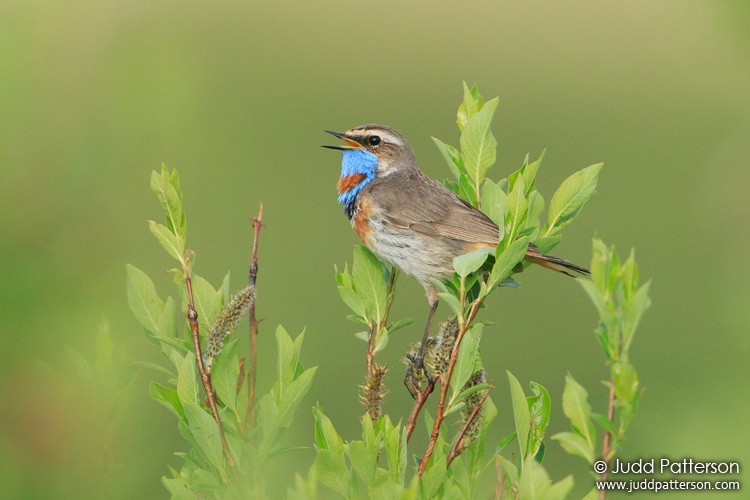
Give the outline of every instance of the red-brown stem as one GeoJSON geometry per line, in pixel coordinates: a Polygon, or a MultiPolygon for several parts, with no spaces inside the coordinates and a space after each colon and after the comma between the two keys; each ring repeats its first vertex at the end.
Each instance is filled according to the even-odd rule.
{"type": "Polygon", "coordinates": [[[414,403],[411,413],[407,422],[406,431],[406,441],[408,442],[416,426],[418,416],[426,401],[434,389],[434,387],[437,377],[431,378],[424,390],[417,392],[417,396],[414,403]]]}
{"type": "Polygon", "coordinates": [[[441,376],[441,390],[437,408],[435,420],[427,449],[419,465],[417,474],[421,477],[424,471],[428,461],[434,450],[440,431],[440,427],[444,419],[445,403],[452,375],[456,362],[461,342],[468,328],[476,314],[481,304],[481,300],[475,300],[472,304],[466,320],[459,330],[452,350],[448,368],[443,376],[441,376]]]}
{"type": "MultiPolygon", "coordinates": [[[[256,391],[257,361],[257,349],[258,321],[256,315],[256,299],[250,303],[249,312],[250,365],[247,374],[248,386],[248,396],[245,421],[245,431],[249,427],[254,428],[256,424],[257,413],[255,405],[256,391]]],[[[253,227],[254,235],[251,260],[251,264],[249,270],[249,282],[254,288],[256,284],[258,269],[258,243],[260,230],[263,226],[262,222],[263,210],[263,205],[261,201],[257,216],[251,219],[253,227]]]]}
{"type": "Polygon", "coordinates": [[[369,386],[370,382],[374,380],[376,376],[373,368],[374,364],[375,348],[375,340],[380,330],[386,328],[388,318],[393,300],[395,283],[398,271],[394,268],[391,268],[390,277],[387,289],[387,296],[386,306],[382,320],[379,324],[372,324],[369,328],[366,352],[366,367],[365,386],[369,386]]]}
{"type": "MultiPolygon", "coordinates": [[[[611,455],[611,444],[612,434],[606,430],[603,437],[602,452],[602,460],[606,462],[605,472],[601,474],[601,481],[607,481],[608,471],[611,460],[610,453],[611,455]]],[[[610,422],[613,422],[614,418],[615,387],[613,377],[610,381],[608,404],[607,413],[607,417],[610,422]]],[[[607,491],[606,489],[601,489],[599,492],[599,500],[605,500],[607,491]]]]}
{"type": "Polygon", "coordinates": [[[189,263],[185,264],[185,280],[188,298],[187,318],[192,333],[197,363],[202,383],[207,397],[208,405],[216,422],[218,427],[224,453],[226,457],[230,469],[234,470],[235,462],[233,457],[229,449],[218,410],[216,399],[216,395],[212,386],[210,373],[206,369],[203,360],[199,333],[198,314],[195,308],[193,294],[191,277],[189,271],[189,263]]]}
{"type": "Polygon", "coordinates": [[[471,424],[477,417],[489,395],[490,389],[487,389],[482,399],[472,410],[469,416],[457,436],[447,456],[447,465],[449,467],[453,460],[465,450],[465,434],[471,424]]]}

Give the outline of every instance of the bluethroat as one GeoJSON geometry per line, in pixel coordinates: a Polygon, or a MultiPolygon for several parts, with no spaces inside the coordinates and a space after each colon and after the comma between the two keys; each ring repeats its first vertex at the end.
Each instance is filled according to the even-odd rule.
{"type": "MultiPolygon", "coordinates": [[[[342,140],[346,144],[325,147],[342,151],[342,169],[338,184],[338,200],[354,229],[367,248],[382,260],[394,266],[418,281],[425,289],[430,309],[422,341],[415,365],[421,369],[423,352],[438,303],[438,289],[430,281],[431,277],[445,282],[453,276],[453,259],[457,256],[485,247],[496,247],[499,242],[499,228],[491,219],[444,186],[426,176],[418,167],[412,147],[399,133],[387,126],[375,124],[365,124],[342,133],[325,131],[342,140]]],[[[569,271],[589,276],[589,271],[565,260],[542,253],[534,245],[530,245],[524,260],[572,276],[569,271]]]]}

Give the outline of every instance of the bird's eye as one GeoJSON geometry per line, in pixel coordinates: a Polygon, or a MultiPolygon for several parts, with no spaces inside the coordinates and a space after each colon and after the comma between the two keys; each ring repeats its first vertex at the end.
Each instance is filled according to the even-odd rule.
{"type": "Polygon", "coordinates": [[[368,137],[368,141],[369,145],[373,146],[377,146],[381,142],[381,138],[379,136],[375,135],[368,137]]]}

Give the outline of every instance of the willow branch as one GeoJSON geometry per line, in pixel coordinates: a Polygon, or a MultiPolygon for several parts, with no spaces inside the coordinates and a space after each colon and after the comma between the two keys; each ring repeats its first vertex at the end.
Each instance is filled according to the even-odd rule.
{"type": "MultiPolygon", "coordinates": [[[[248,385],[248,396],[245,420],[245,431],[249,427],[254,428],[256,424],[257,413],[255,404],[256,394],[257,360],[257,344],[258,326],[259,322],[256,316],[256,301],[253,301],[249,309],[249,328],[250,350],[250,364],[247,375],[248,385]]],[[[259,234],[262,227],[263,205],[261,201],[257,217],[251,218],[254,234],[252,250],[251,263],[248,274],[249,284],[255,288],[257,280],[258,266],[258,248],[259,234]]]]}
{"type": "Polygon", "coordinates": [[[466,446],[465,437],[467,431],[471,424],[477,417],[490,393],[490,389],[487,389],[481,401],[474,407],[457,436],[447,456],[447,466],[450,466],[453,460],[464,451],[466,446]]]}
{"type": "Polygon", "coordinates": [[[433,391],[437,377],[430,378],[430,379],[427,385],[423,391],[414,391],[417,395],[411,413],[407,422],[406,431],[406,441],[408,442],[416,426],[418,416],[428,398],[433,391]]]}
{"type": "Polygon", "coordinates": [[[196,358],[201,380],[206,394],[209,407],[218,427],[224,453],[230,469],[234,470],[235,462],[227,443],[223,427],[218,410],[215,391],[212,386],[210,374],[204,364],[200,341],[198,318],[198,314],[195,308],[193,295],[192,282],[189,267],[189,257],[186,261],[184,271],[186,287],[188,298],[187,317],[193,338],[196,358]]]}
{"type": "Polygon", "coordinates": [[[445,374],[441,376],[441,390],[435,420],[427,449],[419,465],[417,474],[421,477],[424,471],[428,461],[434,451],[440,431],[440,428],[445,417],[445,404],[452,374],[457,360],[460,345],[471,322],[477,313],[482,301],[477,299],[473,302],[471,306],[465,322],[460,327],[452,350],[448,368],[445,374]]]}

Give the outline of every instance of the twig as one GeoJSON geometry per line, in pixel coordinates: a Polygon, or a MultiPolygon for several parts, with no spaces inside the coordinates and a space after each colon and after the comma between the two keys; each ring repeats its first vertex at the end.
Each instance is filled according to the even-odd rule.
{"type": "Polygon", "coordinates": [[[490,389],[487,389],[481,401],[474,407],[457,436],[446,458],[447,466],[450,466],[451,462],[465,450],[465,435],[469,427],[476,418],[477,417],[490,393],[490,389]]]}
{"type": "Polygon", "coordinates": [[[430,378],[430,379],[427,385],[423,391],[417,392],[417,396],[407,423],[406,430],[406,441],[408,442],[416,426],[418,416],[426,401],[434,389],[434,386],[438,377],[430,378]]]}
{"type": "Polygon", "coordinates": [[[359,397],[373,423],[381,416],[381,406],[383,397],[387,391],[383,383],[384,376],[387,370],[387,366],[378,365],[374,360],[377,337],[386,327],[395,292],[395,284],[398,274],[398,269],[391,268],[389,283],[387,289],[387,296],[385,311],[382,319],[379,324],[372,323],[369,328],[366,352],[366,366],[365,385],[361,386],[363,391],[359,397]]]}
{"type": "MultiPolygon", "coordinates": [[[[256,306],[254,300],[249,309],[250,364],[247,375],[248,385],[248,396],[245,421],[245,432],[248,426],[254,428],[256,424],[257,413],[255,405],[256,389],[257,365],[257,344],[258,326],[259,322],[256,317],[256,306]]],[[[262,223],[263,209],[263,205],[261,201],[258,216],[251,218],[254,234],[251,262],[249,270],[249,282],[254,288],[256,284],[258,269],[258,244],[260,229],[264,227],[262,223]]]]}
{"type": "Polygon", "coordinates": [[[452,374],[456,363],[461,342],[471,322],[477,313],[482,301],[477,299],[472,304],[466,319],[459,329],[451,355],[448,368],[445,374],[441,376],[441,390],[435,420],[427,449],[419,465],[417,474],[421,477],[424,472],[426,465],[434,450],[440,432],[440,428],[445,416],[445,404],[452,374]]]}
{"type": "MultiPolygon", "coordinates": [[[[601,475],[601,482],[607,481],[608,471],[611,460],[610,453],[611,455],[611,443],[612,435],[609,431],[605,431],[603,439],[602,450],[602,460],[604,460],[606,464],[605,471],[601,475]]],[[[614,418],[615,387],[613,377],[610,382],[607,413],[607,417],[610,422],[613,422],[614,418]]],[[[602,488],[599,492],[599,500],[605,500],[606,498],[607,490],[602,488]]]]}
{"type": "MultiPolygon", "coordinates": [[[[613,436],[610,432],[605,431],[602,444],[602,460],[604,460],[606,464],[605,472],[601,476],[601,481],[606,481],[608,476],[608,472],[612,457],[611,442],[613,436]]],[[[607,418],[610,422],[614,423],[614,417],[615,409],[614,405],[616,397],[615,390],[615,382],[613,377],[610,377],[609,390],[607,413],[607,418]]],[[[622,333],[620,331],[617,355],[617,360],[621,356],[623,345],[622,333]]],[[[599,491],[599,500],[606,500],[607,489],[603,489],[599,491]]]]}
{"type": "Polygon", "coordinates": [[[189,256],[186,260],[184,271],[188,300],[187,318],[192,333],[197,363],[202,383],[207,397],[208,405],[216,422],[218,427],[224,453],[228,464],[231,470],[234,470],[235,462],[227,443],[224,431],[218,410],[216,399],[216,395],[212,386],[211,377],[204,364],[200,341],[198,318],[198,314],[195,308],[193,295],[192,284],[189,268],[189,256]]]}

